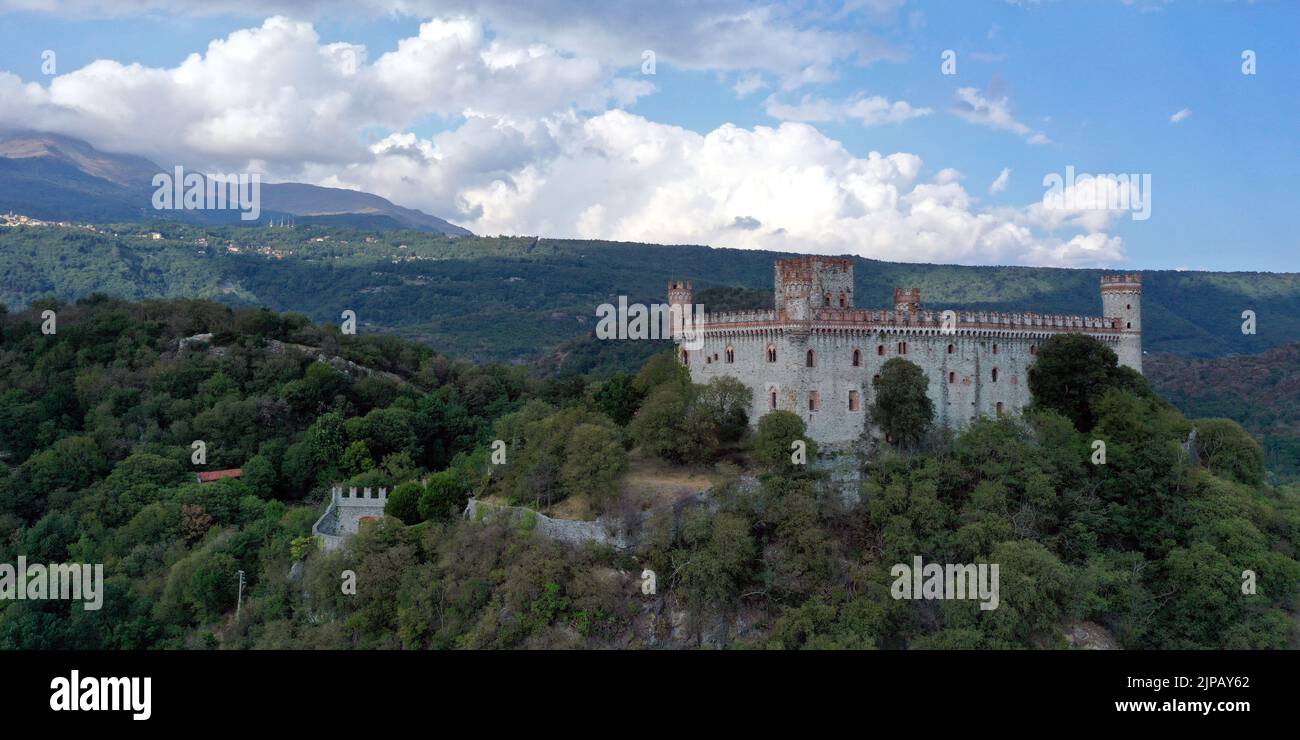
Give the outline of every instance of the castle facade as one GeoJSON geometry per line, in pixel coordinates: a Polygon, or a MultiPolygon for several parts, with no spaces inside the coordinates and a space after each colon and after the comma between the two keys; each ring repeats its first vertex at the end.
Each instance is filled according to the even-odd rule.
{"type": "Polygon", "coordinates": [[[1027,312],[947,311],[922,307],[919,288],[895,289],[892,309],[863,309],[854,307],[852,259],[807,256],[775,262],[775,310],[707,313],[692,323],[693,283],[673,280],[668,287],[678,359],[688,367],[694,383],[731,375],[753,390],[751,425],[771,410],[789,410],[804,418],[809,436],[821,444],[852,443],[862,435],[873,398],[873,381],[886,361],[899,356],[920,366],[925,373],[937,423],[958,429],[978,417],[1018,413],[1031,402],[1026,375],[1042,342],[1055,334],[1084,334],[1096,337],[1117,352],[1120,364],[1142,371],[1140,274],[1101,276],[1102,316],[1049,315],[1027,312]]]}

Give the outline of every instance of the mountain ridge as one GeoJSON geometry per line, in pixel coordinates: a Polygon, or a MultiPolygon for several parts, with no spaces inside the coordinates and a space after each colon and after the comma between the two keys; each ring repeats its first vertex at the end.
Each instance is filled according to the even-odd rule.
{"type": "MultiPolygon", "coordinates": [[[[191,211],[159,211],[152,209],[153,177],[159,173],[171,173],[148,159],[134,154],[105,152],[78,138],[38,131],[0,131],[0,212],[11,211],[47,220],[107,222],[140,219],[166,219],[175,216],[185,220],[217,223],[239,219],[235,212],[191,211]]],[[[365,219],[376,216],[391,219],[397,226],[457,236],[472,235],[470,231],[438,217],[394,204],[381,196],[357,190],[290,182],[260,184],[262,220],[269,221],[291,217],[360,217],[373,226],[383,222],[365,219]]]]}

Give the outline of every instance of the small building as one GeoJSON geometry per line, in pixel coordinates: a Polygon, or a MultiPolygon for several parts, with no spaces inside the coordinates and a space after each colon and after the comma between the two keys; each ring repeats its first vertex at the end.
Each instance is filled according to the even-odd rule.
{"type": "Polygon", "coordinates": [[[376,490],[366,486],[359,491],[355,486],[347,488],[337,485],[332,487],[330,500],[324,513],[313,526],[312,533],[321,539],[322,547],[327,553],[342,547],[347,537],[357,533],[363,522],[382,519],[387,501],[388,491],[387,487],[380,487],[376,490]]]}
{"type": "Polygon", "coordinates": [[[235,468],[212,471],[203,471],[195,474],[196,482],[202,484],[228,478],[238,478],[242,477],[242,468],[235,468]]]}

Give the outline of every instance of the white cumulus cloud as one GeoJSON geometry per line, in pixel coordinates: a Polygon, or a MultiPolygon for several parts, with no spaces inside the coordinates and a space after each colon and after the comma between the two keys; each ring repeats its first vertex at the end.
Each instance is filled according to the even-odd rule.
{"type": "Polygon", "coordinates": [[[1024,138],[1030,144],[1050,144],[1050,139],[1044,134],[1015,119],[1011,112],[1009,99],[1005,96],[988,98],[972,87],[964,87],[958,89],[955,95],[956,100],[952,109],[953,113],[965,120],[997,130],[1008,131],[1024,138]]]}

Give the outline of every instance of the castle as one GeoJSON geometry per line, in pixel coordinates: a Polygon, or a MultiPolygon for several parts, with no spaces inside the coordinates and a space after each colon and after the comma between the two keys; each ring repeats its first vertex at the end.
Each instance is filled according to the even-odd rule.
{"type": "Polygon", "coordinates": [[[1031,402],[1026,375],[1043,340],[1058,334],[1084,334],[1096,337],[1117,352],[1119,363],[1141,371],[1141,277],[1137,274],[1101,276],[1102,316],[1048,315],[1027,312],[947,311],[922,308],[920,289],[895,289],[893,309],[860,309],[854,307],[852,259],[808,256],[775,262],[775,309],[705,314],[692,322],[693,283],[673,280],[667,288],[679,361],[688,367],[693,383],[706,383],[723,375],[737,378],[753,391],[750,425],[771,410],[791,410],[804,418],[809,436],[821,444],[850,443],[861,437],[873,395],[873,382],[885,361],[899,356],[920,366],[929,380],[928,391],[938,424],[958,429],[978,417],[1018,413],[1031,402]]]}

